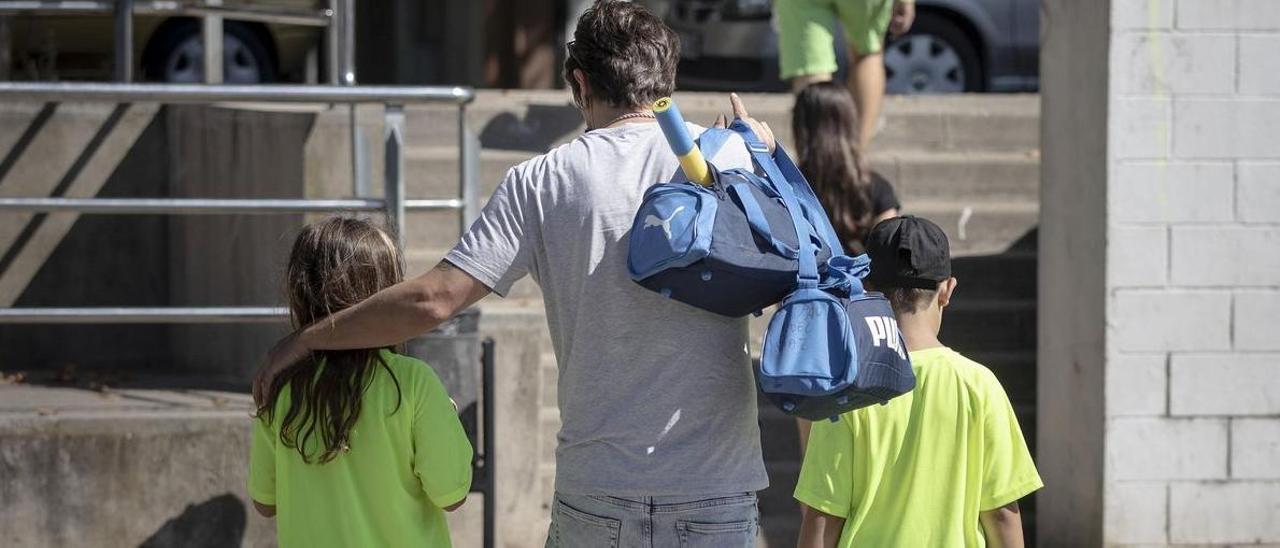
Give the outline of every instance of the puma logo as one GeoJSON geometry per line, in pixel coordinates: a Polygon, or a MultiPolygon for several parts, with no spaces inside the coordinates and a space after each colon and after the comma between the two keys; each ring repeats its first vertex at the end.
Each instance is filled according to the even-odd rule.
{"type": "Polygon", "coordinates": [[[657,227],[661,227],[669,240],[672,236],[670,222],[686,207],[680,206],[675,209],[668,218],[664,219],[652,214],[648,215],[645,219],[644,224],[644,228],[657,227]]]}
{"type": "Polygon", "coordinates": [[[865,320],[872,336],[873,346],[878,347],[886,346],[895,352],[902,359],[907,359],[906,353],[902,343],[898,324],[895,318],[880,316],[866,316],[865,320]]]}

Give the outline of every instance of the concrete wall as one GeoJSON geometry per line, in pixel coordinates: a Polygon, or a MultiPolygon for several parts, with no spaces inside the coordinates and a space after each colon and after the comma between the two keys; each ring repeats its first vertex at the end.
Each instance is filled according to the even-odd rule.
{"type": "MultiPolygon", "coordinates": [[[[1280,305],[1280,141],[1273,130],[1280,125],[1280,3],[1264,0],[1113,0],[1107,10],[1094,3],[1047,1],[1044,106],[1044,216],[1042,258],[1041,400],[1044,404],[1041,427],[1041,463],[1049,482],[1072,476],[1091,486],[1042,496],[1042,532],[1054,525],[1061,539],[1073,539],[1076,526],[1108,545],[1211,545],[1280,542],[1280,326],[1276,305],[1280,305]],[[1104,465],[1100,476],[1093,461],[1083,468],[1049,452],[1083,445],[1094,459],[1100,442],[1104,465]],[[1050,222],[1067,230],[1071,219],[1087,246],[1048,240],[1050,222]],[[1048,407],[1053,391],[1063,389],[1079,398],[1075,407],[1048,407]],[[1069,123],[1072,118],[1096,119],[1104,111],[1106,135],[1069,123]],[[1106,327],[1103,339],[1072,337],[1071,325],[1086,325],[1092,334],[1106,327]],[[1105,429],[1070,425],[1081,417],[1094,424],[1099,409],[1105,410],[1105,429]],[[1105,271],[1105,307],[1099,309],[1096,275],[1105,271]],[[1072,302],[1060,297],[1082,284],[1085,298],[1072,302]],[[1072,48],[1087,54],[1079,63],[1061,60],[1072,48]],[[1088,99],[1050,100],[1085,88],[1088,99]],[[1097,480],[1102,482],[1102,508],[1097,508],[1097,480]],[[1104,59],[1095,55],[1100,43],[1109,49],[1104,59]],[[1099,164],[1106,168],[1102,185],[1097,182],[1099,164]],[[1097,86],[1105,84],[1105,101],[1099,101],[1097,86]]],[[[1042,544],[1061,544],[1043,532],[1042,544]]]]}
{"type": "Polygon", "coordinates": [[[1043,5],[1041,124],[1041,213],[1039,234],[1037,462],[1046,487],[1037,494],[1037,522],[1039,543],[1043,546],[1095,546],[1101,544],[1103,432],[1104,271],[1096,264],[1081,263],[1081,258],[1093,257],[1100,261],[1105,252],[1106,180],[1107,77],[1098,67],[1105,67],[1108,44],[1106,2],[1091,2],[1086,9],[1078,0],[1046,0],[1043,5]]]}

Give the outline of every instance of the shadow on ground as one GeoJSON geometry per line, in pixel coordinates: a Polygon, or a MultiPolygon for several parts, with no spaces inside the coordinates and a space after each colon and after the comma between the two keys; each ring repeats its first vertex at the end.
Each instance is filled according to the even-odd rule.
{"type": "Polygon", "coordinates": [[[202,503],[188,506],[181,514],[168,520],[150,537],[140,544],[138,548],[225,548],[241,546],[246,528],[247,520],[247,512],[244,503],[230,493],[214,497],[202,503]]]}

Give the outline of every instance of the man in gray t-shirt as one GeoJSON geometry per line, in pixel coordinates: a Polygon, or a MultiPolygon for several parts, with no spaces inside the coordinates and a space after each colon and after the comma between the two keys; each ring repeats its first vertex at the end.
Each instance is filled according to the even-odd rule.
{"type": "MultiPolygon", "coordinates": [[[[637,3],[600,1],[582,15],[569,48],[564,73],[589,129],[585,135],[511,169],[477,220],[436,268],[286,337],[270,353],[269,362],[255,382],[255,391],[310,351],[394,345],[430,329],[491,292],[504,296],[515,281],[529,274],[542,288],[548,323],[559,368],[558,403],[563,427],[558,435],[556,496],[547,546],[675,546],[696,535],[697,545],[753,547],[756,524],[755,492],[768,485],[762,459],[745,319],[726,318],[666,299],[631,282],[627,269],[628,233],[645,189],[675,177],[679,166],[647,106],[672,92],[679,47],[674,33],[637,3]]],[[[752,166],[746,147],[735,135],[711,160],[720,169],[752,166]]],[[[734,114],[747,120],[768,144],[774,140],[767,127],[752,121],[733,95],[734,114]]]]}

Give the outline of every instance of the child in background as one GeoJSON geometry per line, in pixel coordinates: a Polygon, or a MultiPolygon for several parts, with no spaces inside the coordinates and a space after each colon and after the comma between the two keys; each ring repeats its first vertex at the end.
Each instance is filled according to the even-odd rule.
{"type": "MultiPolygon", "coordinates": [[[[256,509],[264,516],[277,518],[277,537],[281,547],[424,546],[451,546],[444,513],[462,505],[470,488],[472,449],[445,388],[432,369],[420,361],[394,353],[390,348],[319,352],[284,372],[269,390],[255,420],[248,489],[256,509]]],[[[299,328],[357,303],[403,279],[400,256],[390,237],[367,221],[351,218],[332,218],[305,227],[294,243],[287,270],[288,296],[294,325],[299,328]]]]}
{"type": "Polygon", "coordinates": [[[863,253],[866,236],[877,222],[896,216],[901,207],[890,183],[878,173],[868,170],[857,139],[857,116],[852,96],[844,86],[831,82],[810,84],[797,94],[792,114],[793,135],[798,154],[797,165],[811,184],[831,219],[843,244],[851,254],[863,253]]]}
{"type": "Polygon", "coordinates": [[[882,547],[965,546],[1022,547],[1023,537],[1017,501],[1042,486],[1007,395],[991,371],[948,348],[937,339],[944,311],[958,283],[951,275],[949,245],[943,231],[929,220],[901,216],[878,224],[867,238],[872,270],[865,281],[869,289],[883,292],[892,304],[918,381],[914,390],[883,405],[859,409],[840,416],[838,422],[820,422],[813,425],[794,497],[802,503],[803,519],[799,544],[800,548],[868,546],[882,547]]]}

